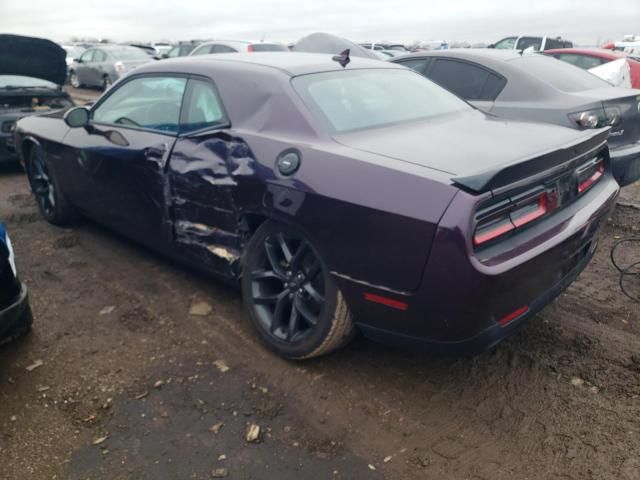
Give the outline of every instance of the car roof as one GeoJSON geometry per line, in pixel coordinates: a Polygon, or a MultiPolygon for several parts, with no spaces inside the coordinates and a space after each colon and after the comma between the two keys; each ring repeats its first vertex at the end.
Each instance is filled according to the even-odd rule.
{"type": "Polygon", "coordinates": [[[435,50],[422,51],[401,56],[394,58],[394,61],[413,57],[436,56],[443,56],[471,60],[484,61],[488,59],[495,61],[508,61],[521,56],[519,51],[511,49],[498,49],[482,48],[472,49],[463,48],[459,49],[435,50]]]}
{"type": "Polygon", "coordinates": [[[216,69],[221,67],[230,68],[237,67],[244,70],[251,69],[263,70],[273,69],[281,71],[290,76],[294,76],[311,73],[371,68],[383,69],[396,68],[405,68],[388,62],[358,57],[352,57],[350,62],[344,69],[339,62],[332,60],[332,55],[311,53],[293,52],[254,52],[252,53],[230,53],[222,55],[213,54],[209,55],[191,56],[165,60],[161,62],[155,62],[138,67],[135,71],[155,72],[166,71],[170,68],[176,68],[176,70],[188,71],[190,64],[198,70],[216,69]]]}

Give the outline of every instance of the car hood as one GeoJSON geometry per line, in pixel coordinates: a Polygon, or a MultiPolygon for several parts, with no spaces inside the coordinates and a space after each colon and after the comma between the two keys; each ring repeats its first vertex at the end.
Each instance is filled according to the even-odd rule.
{"type": "Polygon", "coordinates": [[[66,54],[64,49],[50,40],[38,38],[4,34],[0,34],[0,75],[18,75],[38,78],[50,81],[58,85],[64,84],[67,75],[66,54]]]}
{"type": "MultiPolygon", "coordinates": [[[[588,132],[548,124],[501,120],[474,110],[442,116],[424,121],[334,135],[333,139],[343,145],[363,151],[430,168],[444,173],[454,181],[463,177],[484,177],[485,184],[476,183],[472,190],[484,190],[491,182],[491,176],[519,164],[523,165],[533,159],[547,157],[557,151],[567,150],[578,144],[587,142],[597,135],[602,137],[602,129],[588,132]]],[[[571,158],[573,154],[558,155],[558,161],[571,158]]]]}

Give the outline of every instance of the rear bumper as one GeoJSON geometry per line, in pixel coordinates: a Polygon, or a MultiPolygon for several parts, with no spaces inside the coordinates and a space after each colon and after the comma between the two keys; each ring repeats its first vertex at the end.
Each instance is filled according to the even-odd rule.
{"type": "Polygon", "coordinates": [[[358,325],[365,336],[375,341],[398,347],[408,348],[414,350],[423,350],[429,352],[465,355],[476,355],[496,345],[514,333],[525,323],[549,304],[557,297],[574,281],[590,262],[596,250],[595,243],[585,256],[570,272],[551,288],[530,302],[528,310],[504,326],[497,324],[492,325],[474,336],[460,341],[437,341],[406,335],[361,324],[358,325]]]}
{"type": "Polygon", "coordinates": [[[474,252],[467,233],[472,197],[461,194],[456,197],[440,222],[420,289],[416,292],[392,292],[365,285],[340,285],[362,331],[373,339],[431,350],[476,353],[494,345],[511,334],[530,317],[547,305],[572,282],[589,263],[597,246],[600,224],[615,205],[619,188],[610,173],[580,199],[549,218],[508,239],[494,251],[474,252]],[[403,302],[404,308],[392,308],[363,300],[366,291],[403,302]]]}
{"type": "Polygon", "coordinates": [[[640,143],[630,145],[610,150],[611,166],[614,177],[621,186],[626,186],[640,179],[640,143]]]}
{"type": "Polygon", "coordinates": [[[28,298],[28,294],[26,286],[23,283],[20,288],[20,291],[17,297],[13,303],[3,310],[0,310],[0,340],[9,332],[13,329],[13,327],[21,321],[27,312],[29,302],[28,298]]]}

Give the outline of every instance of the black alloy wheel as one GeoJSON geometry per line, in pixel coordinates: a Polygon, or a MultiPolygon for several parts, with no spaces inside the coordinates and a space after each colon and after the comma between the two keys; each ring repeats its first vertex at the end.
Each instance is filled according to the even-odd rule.
{"type": "Polygon", "coordinates": [[[268,221],[256,233],[248,246],[243,268],[243,297],[249,313],[260,336],[267,345],[278,353],[288,358],[308,358],[326,353],[346,343],[353,333],[351,316],[344,300],[319,253],[307,239],[296,229],[268,221]]]}
{"type": "Polygon", "coordinates": [[[50,176],[48,168],[43,156],[40,148],[35,147],[31,149],[28,169],[31,187],[39,207],[45,218],[49,218],[55,213],[56,203],[55,187],[50,176]]]}

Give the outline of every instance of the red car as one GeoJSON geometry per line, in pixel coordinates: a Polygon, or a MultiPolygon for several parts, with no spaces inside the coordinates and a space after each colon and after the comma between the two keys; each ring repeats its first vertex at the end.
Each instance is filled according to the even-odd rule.
{"type": "Polygon", "coordinates": [[[636,89],[640,89],[640,62],[629,58],[625,53],[604,49],[591,49],[570,48],[566,49],[554,49],[546,50],[545,53],[553,56],[561,60],[586,70],[597,67],[606,63],[624,58],[626,58],[630,66],[632,88],[636,89]]]}

